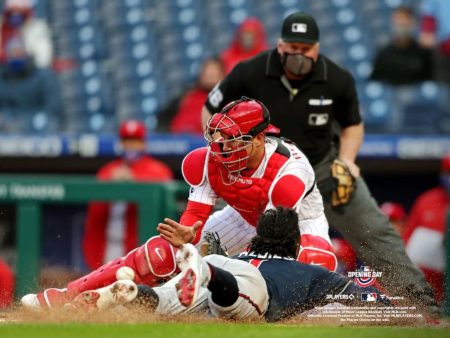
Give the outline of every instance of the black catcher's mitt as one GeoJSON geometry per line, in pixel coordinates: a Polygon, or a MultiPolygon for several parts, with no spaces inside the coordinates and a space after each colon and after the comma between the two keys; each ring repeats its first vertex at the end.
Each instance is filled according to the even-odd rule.
{"type": "Polygon", "coordinates": [[[324,198],[330,201],[332,206],[335,207],[341,206],[347,204],[350,200],[355,189],[356,189],[355,180],[345,163],[339,159],[335,159],[331,166],[331,176],[330,178],[318,183],[319,190],[320,190],[324,198]]]}
{"type": "Polygon", "coordinates": [[[342,161],[338,159],[335,159],[332,164],[331,169],[332,176],[336,181],[336,187],[332,193],[332,197],[331,202],[332,206],[346,205],[349,202],[353,192],[355,189],[355,179],[351,174],[346,164],[342,161]]]}
{"type": "Polygon", "coordinates": [[[206,232],[203,238],[206,242],[201,245],[200,252],[202,256],[212,255],[210,254],[216,254],[228,257],[228,253],[226,252],[226,248],[222,248],[219,236],[217,232],[206,232]]]}

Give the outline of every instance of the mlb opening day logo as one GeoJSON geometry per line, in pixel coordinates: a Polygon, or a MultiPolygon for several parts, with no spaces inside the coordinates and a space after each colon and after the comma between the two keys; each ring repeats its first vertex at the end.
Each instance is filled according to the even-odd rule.
{"type": "Polygon", "coordinates": [[[350,278],[354,278],[355,283],[360,286],[365,287],[366,287],[370,286],[374,284],[376,280],[376,278],[380,278],[382,276],[382,272],[375,271],[371,270],[369,266],[361,266],[359,270],[357,271],[348,272],[348,277],[350,278]]]}

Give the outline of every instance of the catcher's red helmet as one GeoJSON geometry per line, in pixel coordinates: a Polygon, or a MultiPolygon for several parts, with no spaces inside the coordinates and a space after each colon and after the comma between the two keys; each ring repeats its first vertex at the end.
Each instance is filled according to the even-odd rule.
{"type": "Polygon", "coordinates": [[[146,128],[143,122],[136,120],[127,120],[125,121],[124,121],[120,124],[119,133],[120,138],[126,138],[145,139],[146,135],[146,128]]]}
{"type": "Polygon", "coordinates": [[[256,136],[258,134],[262,132],[279,134],[280,130],[274,126],[270,124],[270,116],[269,112],[262,102],[252,99],[243,96],[240,100],[233,101],[225,106],[219,113],[213,115],[208,124],[208,131],[220,132],[224,133],[230,137],[236,137],[244,135],[256,136]]]}
{"type": "Polygon", "coordinates": [[[246,149],[251,143],[251,138],[262,132],[269,133],[279,133],[279,129],[270,124],[270,115],[266,107],[259,101],[251,99],[243,96],[240,100],[233,101],[224,107],[220,112],[213,115],[208,122],[205,134],[207,140],[214,160],[223,165],[229,172],[234,173],[238,172],[246,168],[249,155],[246,149]],[[228,142],[237,142],[235,147],[226,147],[233,149],[228,151],[224,150],[224,145],[228,142]]]}

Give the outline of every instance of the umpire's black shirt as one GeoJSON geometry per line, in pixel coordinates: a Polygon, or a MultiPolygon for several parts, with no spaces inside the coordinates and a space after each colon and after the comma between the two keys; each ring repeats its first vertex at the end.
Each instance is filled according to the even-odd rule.
{"type": "Polygon", "coordinates": [[[239,63],[225,79],[210,92],[205,106],[212,114],[217,112],[227,103],[245,96],[259,100],[265,104],[271,113],[271,123],[281,129],[281,136],[286,137],[297,143],[313,165],[317,163],[330,151],[333,139],[332,126],[332,121],[336,120],[343,127],[359,124],[361,120],[358,101],[353,78],[349,72],[343,69],[324,56],[320,54],[312,72],[307,79],[298,82],[288,81],[285,77],[279,54],[276,49],[264,52],[249,60],[239,63]]]}

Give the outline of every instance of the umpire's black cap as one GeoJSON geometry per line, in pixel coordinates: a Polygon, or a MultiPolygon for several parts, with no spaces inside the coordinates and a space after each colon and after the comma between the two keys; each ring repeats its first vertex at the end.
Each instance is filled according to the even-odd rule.
{"type": "Polygon", "coordinates": [[[316,22],[314,18],[308,14],[304,12],[295,12],[286,17],[283,23],[281,35],[281,39],[286,42],[298,42],[310,44],[314,44],[319,41],[319,29],[316,22]]]}

